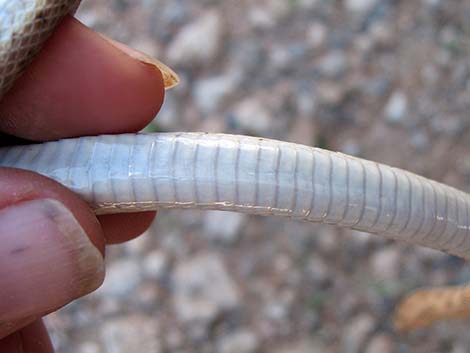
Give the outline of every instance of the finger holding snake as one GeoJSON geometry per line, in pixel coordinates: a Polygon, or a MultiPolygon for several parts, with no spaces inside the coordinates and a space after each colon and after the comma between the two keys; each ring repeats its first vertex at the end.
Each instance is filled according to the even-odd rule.
{"type": "MultiPolygon", "coordinates": [[[[79,197],[57,183],[33,173],[0,167],[0,289],[0,343],[0,352],[53,352],[40,317],[97,288],[103,280],[104,266],[103,262],[104,244],[125,241],[143,232],[154,217],[155,212],[146,212],[130,217],[125,215],[96,217],[79,197]]],[[[151,58],[107,39],[86,27],[69,15],[62,22],[36,58],[0,102],[0,132],[36,142],[75,136],[138,131],[154,118],[162,103],[164,95],[164,85],[161,72],[151,58]]],[[[2,135],[3,142],[7,140],[7,135],[2,135]]]]}

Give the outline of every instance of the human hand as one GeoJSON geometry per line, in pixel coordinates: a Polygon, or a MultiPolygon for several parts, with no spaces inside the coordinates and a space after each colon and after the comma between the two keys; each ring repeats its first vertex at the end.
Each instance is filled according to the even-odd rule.
{"type": "MultiPolygon", "coordinates": [[[[103,282],[104,268],[103,256],[105,244],[122,242],[141,234],[154,219],[154,212],[126,215],[109,215],[96,217],[84,201],[67,189],[48,178],[29,172],[0,167],[0,353],[28,352],[49,353],[53,351],[41,317],[96,289],[103,282]]],[[[32,140],[41,141],[77,136],[110,133],[136,132],[146,125],[159,110],[164,96],[164,87],[160,71],[150,64],[135,59],[137,53],[111,43],[69,16],[63,22],[25,73],[0,103],[0,142],[5,144],[12,139],[1,133],[32,140]]]]}

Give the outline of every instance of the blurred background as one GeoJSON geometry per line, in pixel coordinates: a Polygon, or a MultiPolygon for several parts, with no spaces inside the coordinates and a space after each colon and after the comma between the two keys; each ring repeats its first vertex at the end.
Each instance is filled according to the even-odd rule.
{"type": "MultiPolygon", "coordinates": [[[[331,149],[404,168],[470,191],[470,1],[466,0],[196,0],[96,0],[83,2],[77,17],[92,28],[162,60],[179,73],[182,83],[168,92],[163,109],[148,131],[204,131],[248,134],[291,141],[331,149]]],[[[470,352],[469,320],[444,323],[409,334],[397,334],[392,327],[392,310],[399,299],[417,287],[469,283],[470,266],[456,258],[432,251],[334,227],[228,213],[180,211],[161,211],[151,229],[139,239],[107,249],[107,278],[102,288],[46,318],[58,353],[197,353],[343,353],[470,352]]]]}

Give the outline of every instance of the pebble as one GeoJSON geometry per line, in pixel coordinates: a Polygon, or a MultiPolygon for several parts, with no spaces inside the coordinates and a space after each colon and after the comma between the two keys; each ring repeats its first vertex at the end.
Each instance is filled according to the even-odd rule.
{"type": "Polygon", "coordinates": [[[384,114],[386,119],[389,123],[403,123],[406,117],[408,109],[408,101],[406,96],[403,91],[395,91],[390,97],[386,105],[384,110],[384,114]]]}
{"type": "Polygon", "coordinates": [[[352,139],[348,139],[344,141],[343,142],[340,148],[340,151],[346,154],[353,156],[359,157],[361,153],[361,147],[358,141],[352,139]]]}
{"type": "Polygon", "coordinates": [[[411,145],[416,148],[416,150],[423,152],[427,150],[431,144],[431,142],[429,138],[427,133],[424,131],[417,131],[412,134],[411,139],[411,145]]]}
{"type": "Polygon", "coordinates": [[[258,337],[252,332],[248,330],[244,329],[239,330],[221,338],[218,343],[218,353],[252,353],[256,352],[259,348],[260,344],[258,337]]]}
{"type": "Polygon", "coordinates": [[[393,345],[392,338],[389,336],[385,334],[378,334],[374,336],[373,336],[367,346],[365,350],[365,353],[392,353],[393,351],[393,345]]]}
{"type": "Polygon", "coordinates": [[[400,260],[401,256],[399,250],[395,247],[388,247],[375,252],[372,256],[370,261],[370,265],[373,273],[376,279],[381,280],[397,280],[400,270],[400,260]]]}
{"type": "Polygon", "coordinates": [[[327,27],[323,24],[320,22],[313,22],[308,28],[306,32],[306,41],[313,49],[317,49],[321,47],[325,44],[327,37],[327,27]]]}
{"type": "Polygon", "coordinates": [[[232,71],[221,75],[198,79],[193,90],[194,98],[198,107],[203,114],[210,114],[217,110],[225,98],[229,97],[237,88],[240,82],[240,76],[232,71]]]}
{"type": "MultiPolygon", "coordinates": [[[[445,116],[433,118],[430,122],[430,126],[433,131],[438,134],[446,135],[450,138],[457,138],[462,132],[465,128],[465,120],[460,118],[457,116],[453,116],[445,115],[445,116]]],[[[470,92],[470,88],[468,91],[470,92]]]]}
{"type": "Polygon", "coordinates": [[[154,129],[168,131],[176,130],[178,125],[178,106],[177,99],[173,93],[174,92],[166,92],[165,102],[160,111],[153,121],[152,125],[154,129]]]}
{"type": "Polygon", "coordinates": [[[454,344],[450,353],[468,353],[468,349],[467,345],[466,345],[462,343],[458,343],[458,342],[454,344]]]}
{"type": "Polygon", "coordinates": [[[302,341],[285,346],[275,350],[274,353],[329,353],[330,351],[320,342],[308,340],[302,340],[302,341]]]}
{"type": "Polygon", "coordinates": [[[220,49],[223,31],[222,21],[220,15],[217,11],[213,10],[207,12],[193,22],[186,25],[176,36],[170,44],[167,51],[167,56],[169,60],[168,64],[192,67],[197,65],[202,66],[209,66],[216,57],[220,49]]]}
{"type": "Polygon", "coordinates": [[[456,159],[454,166],[455,170],[459,173],[468,178],[470,177],[470,160],[466,154],[458,157],[456,159]]]}
{"type": "Polygon", "coordinates": [[[390,86],[390,82],[387,78],[380,76],[376,77],[365,79],[367,80],[362,81],[359,88],[363,94],[371,96],[374,99],[378,99],[387,94],[389,90],[390,86]]]}
{"type": "Polygon", "coordinates": [[[272,47],[269,53],[269,68],[277,72],[291,68],[293,65],[294,54],[290,51],[288,47],[279,45],[272,47]]]}
{"type": "Polygon", "coordinates": [[[101,328],[101,337],[106,353],[148,352],[157,353],[161,353],[161,346],[158,337],[158,320],[154,318],[150,318],[142,315],[136,315],[132,316],[120,317],[110,319],[103,324],[101,328]]]}
{"type": "Polygon", "coordinates": [[[327,106],[338,106],[342,102],[345,97],[345,86],[332,81],[328,82],[321,82],[318,86],[317,92],[318,96],[318,102],[327,106]]]}
{"type": "Polygon", "coordinates": [[[379,1],[380,0],[345,0],[345,6],[347,10],[355,14],[359,14],[362,15],[366,14],[373,9],[373,7],[377,5],[379,1]]]}
{"type": "Polygon", "coordinates": [[[135,238],[122,244],[123,249],[125,254],[136,259],[140,258],[143,254],[148,251],[149,243],[150,242],[152,235],[148,229],[146,232],[135,238]]]}
{"type": "Polygon", "coordinates": [[[273,27],[283,18],[289,13],[290,9],[289,3],[283,0],[264,0],[261,6],[257,4],[251,7],[248,11],[248,18],[251,24],[254,28],[263,29],[269,29],[273,27]]]}
{"type": "Polygon", "coordinates": [[[350,320],[345,329],[344,334],[342,338],[342,353],[357,353],[361,352],[361,348],[365,341],[367,337],[372,331],[375,325],[375,322],[372,316],[368,314],[360,314],[350,320]]]}
{"type": "Polygon", "coordinates": [[[344,52],[340,50],[332,50],[327,55],[322,58],[318,64],[319,72],[325,77],[331,79],[338,79],[346,72],[347,68],[347,60],[344,52]]]}
{"type": "Polygon", "coordinates": [[[314,127],[314,123],[312,120],[313,117],[318,105],[317,102],[317,98],[314,94],[311,89],[299,89],[295,92],[296,106],[297,110],[299,114],[303,117],[309,118],[309,122],[313,130],[314,127]]]}
{"type": "Polygon", "coordinates": [[[209,211],[204,214],[204,234],[210,239],[214,241],[219,241],[228,244],[233,244],[238,240],[241,234],[240,232],[241,228],[246,221],[247,217],[245,214],[233,212],[219,211],[209,211]]]}
{"type": "MultiPolygon", "coordinates": [[[[181,3],[176,1],[174,2],[165,2],[160,5],[162,8],[162,16],[167,24],[177,24],[182,22],[188,15],[188,7],[181,3]]],[[[153,1],[149,3],[154,3],[153,1]]]]}
{"type": "Polygon", "coordinates": [[[330,278],[331,274],[330,270],[326,263],[320,258],[316,255],[309,259],[306,270],[309,276],[313,281],[314,283],[318,284],[322,284],[330,278]]]}
{"type": "Polygon", "coordinates": [[[173,275],[174,291],[174,309],[179,320],[184,323],[198,322],[204,326],[208,324],[220,314],[225,311],[234,309],[239,306],[240,299],[237,286],[228,273],[226,269],[225,265],[218,255],[208,253],[198,255],[183,261],[177,265],[173,275]]]}
{"type": "Polygon", "coordinates": [[[128,297],[133,290],[138,286],[142,279],[142,273],[141,268],[138,263],[134,258],[123,258],[112,263],[108,266],[106,276],[103,285],[97,290],[97,294],[104,297],[123,298],[128,297]]]}
{"type": "Polygon", "coordinates": [[[103,352],[99,344],[95,342],[83,342],[78,346],[77,353],[101,353],[103,352]]]}
{"type": "Polygon", "coordinates": [[[153,250],[145,256],[143,263],[143,272],[147,278],[156,279],[161,278],[165,274],[168,267],[168,260],[167,255],[163,251],[157,250],[153,250]]]}
{"type": "Polygon", "coordinates": [[[250,97],[245,99],[235,106],[231,117],[236,129],[239,130],[257,135],[265,135],[272,125],[272,116],[267,108],[259,99],[250,97]]]}
{"type": "Polygon", "coordinates": [[[317,143],[315,133],[315,126],[309,116],[304,118],[298,117],[293,124],[289,133],[288,141],[305,145],[309,146],[313,146],[317,143]]]}
{"type": "Polygon", "coordinates": [[[303,10],[310,10],[314,9],[319,6],[322,2],[322,0],[297,0],[296,3],[299,8],[303,10]]]}

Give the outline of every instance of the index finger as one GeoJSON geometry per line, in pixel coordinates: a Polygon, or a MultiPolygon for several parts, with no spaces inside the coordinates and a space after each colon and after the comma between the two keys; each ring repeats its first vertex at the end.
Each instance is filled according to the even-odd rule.
{"type": "Polygon", "coordinates": [[[6,95],[0,104],[0,130],[9,134],[32,140],[41,141],[75,136],[130,132],[138,131],[150,122],[160,109],[164,96],[164,87],[161,72],[147,61],[137,60],[127,52],[113,44],[69,15],[61,24],[45,45],[42,51],[15,85],[6,95]]]}

